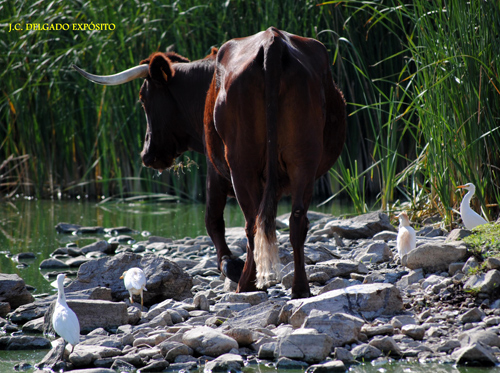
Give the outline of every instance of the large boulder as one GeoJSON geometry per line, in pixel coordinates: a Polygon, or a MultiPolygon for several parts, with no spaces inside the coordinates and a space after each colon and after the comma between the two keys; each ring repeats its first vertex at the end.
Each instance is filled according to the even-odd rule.
{"type": "MultiPolygon", "coordinates": [[[[127,305],[122,302],[113,302],[101,300],[67,300],[68,306],[74,311],[78,318],[80,326],[80,333],[87,333],[97,328],[112,329],[122,325],[128,324],[129,320],[129,316],[127,310],[127,305]]],[[[44,316],[44,329],[45,333],[54,333],[51,320],[55,305],[55,302],[53,302],[44,316]]]]}
{"type": "Polygon", "coordinates": [[[325,228],[329,228],[334,233],[336,233],[340,236],[349,239],[371,238],[376,234],[383,231],[387,231],[398,232],[391,224],[387,215],[381,212],[373,212],[366,214],[357,216],[350,219],[340,220],[335,220],[330,222],[325,225],[325,228]]]}
{"type": "Polygon", "coordinates": [[[67,293],[100,286],[110,288],[113,300],[120,301],[129,297],[129,294],[120,278],[123,272],[133,267],[137,267],[142,268],[147,278],[146,290],[144,293],[144,304],[148,306],[158,303],[168,298],[172,298],[176,300],[182,300],[192,296],[191,292],[192,282],[191,276],[184,271],[176,264],[163,257],[152,254],[146,254],[143,256],[133,253],[124,252],[112,257],[108,257],[92,260],[82,265],[79,269],[76,280],[71,283],[65,290],[67,293]]]}
{"type": "Polygon", "coordinates": [[[30,303],[34,301],[33,295],[29,292],[23,279],[16,274],[8,274],[0,273],[0,302],[8,302],[10,305],[10,309],[13,310],[22,305],[30,303]]]}
{"type": "Polygon", "coordinates": [[[294,328],[300,327],[313,310],[326,311],[332,313],[345,313],[368,319],[372,319],[379,316],[389,316],[403,311],[403,302],[400,292],[397,287],[391,284],[381,283],[374,283],[372,284],[355,285],[343,289],[333,290],[314,297],[303,299],[290,300],[280,315],[280,320],[284,322],[288,321],[294,328]]]}
{"type": "Polygon", "coordinates": [[[445,244],[427,243],[417,247],[402,258],[402,264],[413,270],[421,268],[427,273],[431,273],[444,271],[448,271],[449,266],[451,263],[463,261],[467,255],[467,249],[463,244],[457,241],[456,241],[445,244]]]}
{"type": "Polygon", "coordinates": [[[182,339],[182,343],[193,349],[197,353],[201,355],[206,355],[216,357],[238,348],[238,343],[232,338],[210,327],[202,326],[190,330],[183,334],[182,339]]]}
{"type": "Polygon", "coordinates": [[[292,359],[303,360],[309,363],[317,363],[322,361],[331,353],[333,340],[329,335],[321,333],[314,329],[305,328],[301,328],[279,338],[277,347],[275,351],[275,357],[279,358],[284,357],[292,359]]]}

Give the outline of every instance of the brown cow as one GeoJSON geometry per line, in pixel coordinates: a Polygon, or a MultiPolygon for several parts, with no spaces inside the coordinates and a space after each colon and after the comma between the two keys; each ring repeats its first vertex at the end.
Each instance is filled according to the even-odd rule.
{"type": "Polygon", "coordinates": [[[247,38],[231,40],[202,60],[190,62],[175,54],[155,53],[136,67],[110,77],[94,76],[74,67],[88,79],[101,84],[120,84],[139,77],[146,78],[139,94],[147,117],[147,129],[142,158],[145,165],[162,170],[172,165],[174,159],[188,149],[206,153],[208,157],[206,226],[217,250],[219,267],[231,280],[238,281],[238,291],[250,291],[266,286],[280,277],[275,231],[276,203],[283,194],[292,194],[292,213],[290,219],[290,239],[294,250],[295,276],[292,291],[293,298],[310,296],[309,287],[304,267],[303,246],[308,228],[307,213],[312,194],[314,180],[326,172],[338,158],[345,140],[345,105],[342,94],[333,83],[326,49],[320,42],[271,28],[247,38]],[[246,264],[233,256],[226,243],[223,213],[228,195],[235,195],[245,216],[248,241],[246,264]]]}

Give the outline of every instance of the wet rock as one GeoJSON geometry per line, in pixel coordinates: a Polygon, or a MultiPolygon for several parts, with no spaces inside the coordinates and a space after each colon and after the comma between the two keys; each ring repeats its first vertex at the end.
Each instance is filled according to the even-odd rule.
{"type": "Polygon", "coordinates": [[[306,373],[340,373],[345,372],[348,370],[347,369],[343,362],[339,360],[333,360],[335,361],[330,361],[325,363],[312,365],[307,368],[306,373]]]}
{"type": "Polygon", "coordinates": [[[494,332],[486,330],[473,330],[462,333],[458,336],[459,340],[462,347],[463,347],[477,343],[481,343],[484,345],[492,347],[494,346],[500,348],[500,337],[494,332]]]}
{"type": "Polygon", "coordinates": [[[343,313],[333,313],[326,311],[321,311],[313,309],[304,321],[303,327],[315,329],[317,332],[329,335],[332,339],[332,347],[339,347],[358,341],[360,331],[364,321],[357,317],[343,313]]]}
{"type": "Polygon", "coordinates": [[[341,220],[336,220],[326,224],[324,228],[330,228],[335,233],[344,238],[352,239],[367,238],[373,237],[377,233],[381,232],[385,230],[389,231],[398,232],[390,223],[389,218],[386,214],[379,212],[370,213],[358,216],[351,219],[341,220]]]}
{"type": "MultiPolygon", "coordinates": [[[[128,323],[129,317],[126,303],[119,302],[121,303],[98,300],[68,300],[67,303],[70,308],[75,312],[79,320],[81,333],[87,333],[95,329],[100,328],[112,329],[128,323]]],[[[44,322],[44,330],[52,333],[52,323],[51,321],[55,302],[51,304],[51,305],[45,315],[44,322]]]]}
{"type": "Polygon", "coordinates": [[[116,348],[101,346],[78,344],[74,348],[73,352],[69,356],[69,361],[76,367],[86,367],[93,363],[96,359],[102,359],[122,355],[121,350],[116,348]]]}
{"type": "Polygon", "coordinates": [[[486,273],[484,273],[473,275],[468,279],[464,285],[464,290],[469,291],[473,291],[483,293],[490,293],[497,289],[500,285],[500,271],[495,269],[494,270],[490,270],[486,273]]]}
{"type": "Polygon", "coordinates": [[[355,359],[359,361],[363,361],[368,360],[368,361],[373,360],[381,356],[382,356],[382,351],[376,347],[365,343],[354,347],[351,351],[351,352],[355,359]]]}
{"type": "Polygon", "coordinates": [[[431,273],[443,271],[447,271],[450,263],[461,261],[466,257],[467,251],[464,245],[460,242],[455,241],[445,244],[427,243],[416,247],[416,248],[406,255],[406,266],[411,269],[415,269],[422,268],[426,272],[431,273]]]}
{"type": "Polygon", "coordinates": [[[463,365],[494,366],[497,362],[497,360],[490,350],[484,346],[480,343],[473,343],[473,344],[459,349],[452,353],[452,357],[456,360],[456,364],[463,365]]]}
{"type": "Polygon", "coordinates": [[[69,265],[67,264],[63,261],[59,259],[53,258],[48,258],[50,259],[46,259],[41,262],[39,268],[42,269],[62,269],[69,268],[69,265]]]}
{"type": "Polygon", "coordinates": [[[278,370],[283,369],[287,369],[304,370],[308,368],[309,364],[299,361],[291,359],[284,357],[280,358],[279,358],[276,364],[276,367],[278,370]]]}
{"type": "Polygon", "coordinates": [[[81,227],[80,225],[65,223],[61,222],[56,225],[55,228],[57,232],[57,233],[64,234],[71,234],[76,231],[81,227]]]}
{"type": "Polygon", "coordinates": [[[0,337],[0,350],[26,350],[47,349],[51,349],[51,344],[49,340],[45,338],[36,336],[17,335],[15,336],[6,336],[0,337]]]}
{"type": "Polygon", "coordinates": [[[325,359],[330,353],[332,348],[333,340],[330,336],[322,333],[318,333],[315,329],[300,328],[285,336],[278,339],[278,344],[275,353],[275,357],[285,357],[293,359],[303,360],[308,363],[316,363],[325,359]]]}
{"type": "Polygon", "coordinates": [[[61,337],[60,339],[56,340],[52,343],[52,348],[37,365],[37,369],[47,369],[53,370],[56,366],[60,360],[63,355],[64,349],[66,344],[61,337]]]}
{"type": "Polygon", "coordinates": [[[29,321],[23,325],[22,330],[25,333],[43,333],[44,327],[44,317],[42,317],[29,321]]]}
{"type": "Polygon", "coordinates": [[[292,306],[288,322],[295,327],[300,327],[306,318],[313,309],[336,313],[347,313],[371,319],[383,315],[392,315],[401,311],[403,307],[402,299],[399,291],[393,284],[377,284],[358,285],[339,290],[334,290],[308,299],[292,300],[287,303],[292,306]]]}
{"type": "Polygon", "coordinates": [[[129,297],[129,292],[125,289],[123,281],[119,278],[124,271],[132,267],[137,267],[142,268],[145,273],[147,280],[147,287],[148,291],[144,293],[144,304],[148,306],[168,298],[181,300],[191,296],[191,277],[176,264],[163,257],[159,257],[153,254],[146,254],[142,256],[132,253],[125,252],[113,256],[90,261],[82,265],[79,269],[77,279],[66,288],[66,292],[70,292],[100,286],[107,287],[111,289],[113,300],[119,301],[129,297]]]}
{"type": "Polygon", "coordinates": [[[242,356],[230,353],[228,353],[220,356],[213,360],[206,363],[205,366],[205,371],[214,372],[236,372],[241,371],[244,362],[242,356]]]}
{"type": "Polygon", "coordinates": [[[334,353],[334,358],[343,362],[346,364],[351,364],[355,363],[355,361],[354,357],[350,351],[345,348],[341,347],[336,347],[334,353]]]}
{"type": "MultiPolygon", "coordinates": [[[[0,273],[0,299],[4,302],[8,302],[11,309],[15,309],[20,306],[34,301],[33,297],[26,287],[23,279],[16,274],[10,274],[0,273]]],[[[4,313],[6,309],[4,306],[4,313]]]]}
{"type": "Polygon", "coordinates": [[[194,350],[198,354],[216,357],[228,352],[234,348],[238,349],[238,344],[234,339],[227,336],[218,331],[208,327],[197,327],[183,334],[182,338],[182,342],[194,350]]]}

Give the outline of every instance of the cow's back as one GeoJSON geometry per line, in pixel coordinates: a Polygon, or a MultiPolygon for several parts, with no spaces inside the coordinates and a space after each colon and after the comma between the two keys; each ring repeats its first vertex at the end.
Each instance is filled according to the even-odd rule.
{"type": "Polygon", "coordinates": [[[210,121],[205,116],[208,155],[218,169],[227,176],[229,174],[228,159],[241,158],[241,154],[252,155],[244,162],[247,167],[258,168],[264,181],[265,176],[267,140],[265,80],[264,64],[265,52],[271,43],[281,42],[282,52],[280,60],[272,62],[280,64],[281,72],[279,82],[273,82],[279,86],[277,126],[278,173],[282,192],[289,192],[289,171],[299,167],[317,167],[317,177],[326,172],[333,164],[340,154],[345,138],[345,106],[342,95],[335,87],[332,78],[326,49],[323,44],[313,39],[297,36],[273,28],[269,29],[249,37],[231,40],[221,47],[217,56],[216,77],[209,95],[213,95],[212,108],[208,108],[210,121]]]}

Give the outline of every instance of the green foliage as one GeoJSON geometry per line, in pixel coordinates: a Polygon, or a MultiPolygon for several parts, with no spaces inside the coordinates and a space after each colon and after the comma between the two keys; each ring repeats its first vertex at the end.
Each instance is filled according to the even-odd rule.
{"type": "Polygon", "coordinates": [[[484,257],[496,256],[500,256],[500,225],[496,224],[485,224],[476,227],[472,230],[472,234],[464,238],[463,241],[468,245],[470,250],[477,256],[484,257]]]}

